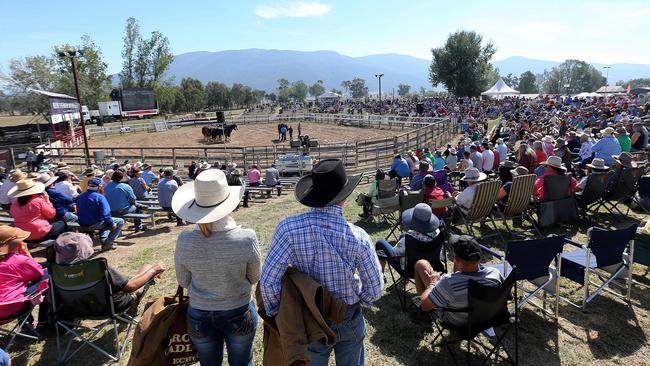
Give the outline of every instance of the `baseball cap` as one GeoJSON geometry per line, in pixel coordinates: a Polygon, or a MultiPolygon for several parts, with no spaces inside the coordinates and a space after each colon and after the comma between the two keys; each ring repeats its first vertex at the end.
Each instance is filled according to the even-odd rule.
{"type": "Polygon", "coordinates": [[[480,261],[481,257],[481,251],[480,247],[478,243],[472,236],[466,235],[451,235],[449,241],[453,249],[455,256],[456,256],[465,261],[472,262],[476,262],[480,261]]]}

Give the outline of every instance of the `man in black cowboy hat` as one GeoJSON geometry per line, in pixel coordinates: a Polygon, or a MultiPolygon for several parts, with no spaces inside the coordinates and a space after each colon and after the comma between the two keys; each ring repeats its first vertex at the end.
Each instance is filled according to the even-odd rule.
{"type": "Polygon", "coordinates": [[[286,218],[278,224],[261,274],[260,285],[261,298],[268,317],[278,314],[282,284],[282,277],[289,266],[307,275],[323,286],[332,296],[348,305],[344,321],[338,324],[327,321],[327,325],[337,334],[347,334],[338,338],[333,346],[315,342],[309,345],[310,364],[327,365],[330,353],[334,349],[337,365],[359,365],[364,363],[363,341],[365,333],[365,327],[360,305],[370,306],[383,293],[383,277],[373,241],[364,230],[346,221],[343,216],[342,207],[346,199],[360,182],[360,176],[348,177],[340,159],[327,159],[316,164],[310,174],[300,179],[295,188],[295,197],[300,203],[311,208],[309,212],[286,218]]]}

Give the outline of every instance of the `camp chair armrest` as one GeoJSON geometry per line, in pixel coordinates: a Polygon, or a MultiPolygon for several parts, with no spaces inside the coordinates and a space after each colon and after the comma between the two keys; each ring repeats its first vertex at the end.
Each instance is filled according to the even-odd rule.
{"type": "Polygon", "coordinates": [[[440,307],[435,307],[432,311],[432,312],[436,311],[451,312],[457,313],[460,312],[464,313],[468,313],[473,309],[469,307],[462,308],[458,308],[440,307]]]}
{"type": "Polygon", "coordinates": [[[479,244],[480,247],[482,251],[486,252],[492,256],[500,260],[503,260],[503,255],[498,253],[487,247],[481,244],[479,244]]]}
{"type": "Polygon", "coordinates": [[[585,245],[576,241],[575,241],[571,239],[565,238],[565,243],[567,243],[582,249],[585,248],[585,245]]]}
{"type": "Polygon", "coordinates": [[[406,258],[406,255],[401,255],[389,256],[382,250],[377,250],[376,252],[377,256],[381,259],[397,259],[406,258]]]}

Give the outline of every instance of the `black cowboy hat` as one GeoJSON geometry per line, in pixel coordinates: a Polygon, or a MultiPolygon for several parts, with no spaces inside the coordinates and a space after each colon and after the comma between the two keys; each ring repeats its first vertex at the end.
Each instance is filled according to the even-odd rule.
{"type": "Polygon", "coordinates": [[[347,177],[342,161],[338,159],[326,159],[321,161],[313,167],[311,174],[304,176],[297,182],[294,193],[297,200],[302,204],[309,207],[324,207],[330,204],[342,201],[352,193],[361,180],[361,175],[347,177]]]}

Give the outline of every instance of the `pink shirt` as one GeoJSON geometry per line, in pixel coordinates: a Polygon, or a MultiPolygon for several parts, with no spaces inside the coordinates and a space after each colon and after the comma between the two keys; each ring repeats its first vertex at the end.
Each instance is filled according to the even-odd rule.
{"type": "Polygon", "coordinates": [[[34,196],[26,205],[22,206],[18,204],[17,200],[13,202],[10,208],[10,213],[14,220],[14,226],[30,233],[30,236],[25,240],[37,240],[44,237],[51,230],[51,225],[48,220],[54,219],[56,212],[52,204],[41,196],[34,196]]]}
{"type": "MultiPolygon", "coordinates": [[[[25,299],[24,294],[30,282],[40,279],[44,273],[43,268],[33,259],[22,254],[14,253],[6,256],[0,263],[0,303],[25,299]]],[[[23,303],[17,303],[15,304],[0,306],[0,319],[16,313],[23,307],[23,303]]]]}
{"type": "Polygon", "coordinates": [[[260,182],[261,177],[261,173],[259,170],[255,169],[250,169],[247,174],[249,182],[250,183],[256,183],[260,182]]]}

